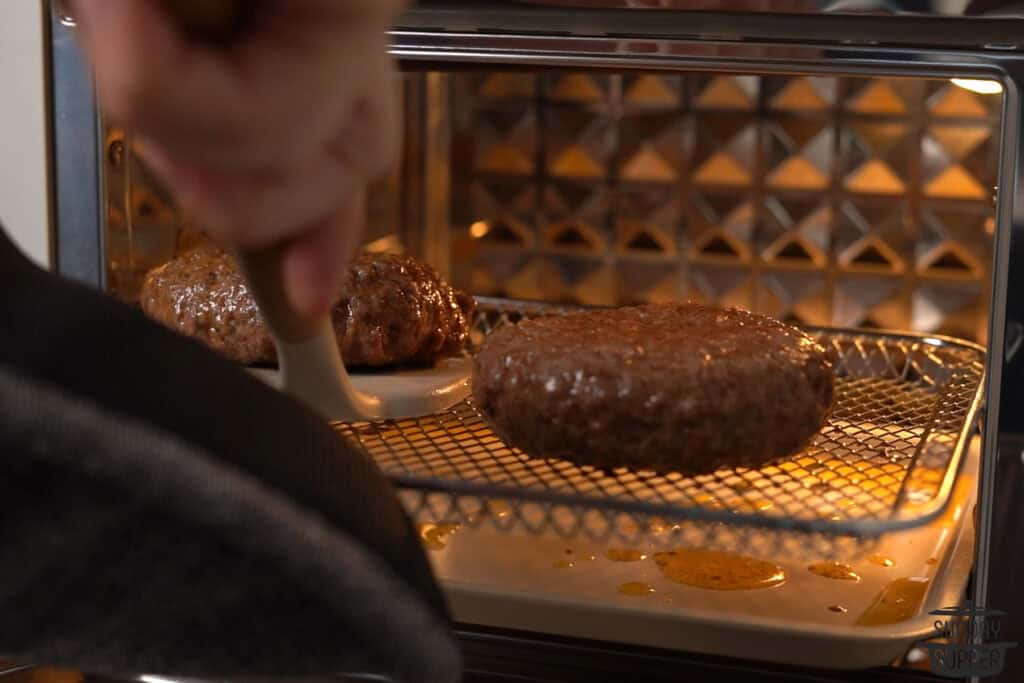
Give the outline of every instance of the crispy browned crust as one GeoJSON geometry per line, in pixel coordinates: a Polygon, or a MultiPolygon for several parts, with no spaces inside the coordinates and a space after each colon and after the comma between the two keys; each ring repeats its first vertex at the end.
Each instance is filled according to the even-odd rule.
{"type": "MultiPolygon", "coordinates": [[[[450,287],[430,266],[408,257],[386,254],[365,254],[356,258],[348,269],[332,317],[342,357],[349,366],[382,366],[403,363],[427,364],[462,350],[468,339],[475,301],[469,296],[450,287]]],[[[233,260],[225,252],[207,244],[180,256],[148,274],[139,299],[144,313],[183,334],[196,338],[231,359],[248,364],[276,362],[275,349],[253,299],[233,260]]]]}
{"type": "Polygon", "coordinates": [[[742,311],[679,303],[649,305],[539,318],[500,328],[490,335],[474,360],[473,396],[476,404],[504,439],[534,456],[563,458],[606,469],[623,466],[660,472],[707,473],[723,466],[759,466],[799,450],[821,429],[834,402],[834,376],[828,353],[807,335],[776,320],[742,311]]]}

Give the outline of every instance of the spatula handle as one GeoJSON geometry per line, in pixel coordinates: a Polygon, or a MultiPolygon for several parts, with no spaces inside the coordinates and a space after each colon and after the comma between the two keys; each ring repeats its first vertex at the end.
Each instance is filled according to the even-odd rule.
{"type": "Polygon", "coordinates": [[[273,340],[277,353],[281,389],[302,400],[329,420],[352,421],[377,418],[381,413],[380,399],[360,394],[352,385],[341,357],[330,316],[312,318],[298,313],[288,299],[282,276],[283,252],[279,246],[265,249],[240,251],[236,255],[239,265],[273,340]]]}
{"type": "Polygon", "coordinates": [[[284,285],[283,270],[283,249],[277,245],[269,248],[237,251],[235,255],[248,286],[258,304],[262,316],[276,338],[292,343],[305,341],[315,336],[323,329],[326,318],[312,318],[297,312],[289,299],[284,285]]]}

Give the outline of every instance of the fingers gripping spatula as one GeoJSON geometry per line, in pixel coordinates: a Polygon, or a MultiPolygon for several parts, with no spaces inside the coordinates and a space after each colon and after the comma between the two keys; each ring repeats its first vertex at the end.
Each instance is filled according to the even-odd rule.
{"type": "MultiPolygon", "coordinates": [[[[280,370],[271,381],[286,392],[301,400],[330,420],[353,421],[406,418],[439,412],[464,399],[469,393],[469,364],[466,358],[456,358],[427,369],[349,376],[342,360],[329,314],[317,319],[308,318],[295,310],[284,291],[282,273],[282,248],[237,251],[235,255],[276,347],[280,370]]],[[[163,0],[165,4],[196,39],[211,41],[227,40],[244,22],[244,13],[251,4],[237,0],[163,0]]]]}

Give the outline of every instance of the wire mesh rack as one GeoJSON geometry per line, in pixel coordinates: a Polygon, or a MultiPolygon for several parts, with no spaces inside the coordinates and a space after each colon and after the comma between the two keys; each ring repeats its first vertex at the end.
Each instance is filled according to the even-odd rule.
{"type": "MultiPolygon", "coordinates": [[[[581,535],[596,540],[664,539],[667,543],[754,548],[766,544],[775,552],[788,545],[841,556],[843,547],[859,548],[880,534],[924,524],[940,515],[948,502],[981,402],[985,356],[982,347],[953,339],[889,332],[812,329],[807,331],[835,352],[837,402],[825,427],[803,451],[763,467],[722,469],[707,475],[664,474],[624,468],[607,471],[563,460],[530,455],[501,442],[469,399],[442,413],[414,419],[335,425],[344,436],[368,452],[397,485],[406,504],[418,519],[472,525],[487,523],[507,531],[554,532],[566,537],[581,535]]],[[[580,309],[575,307],[481,298],[473,334],[475,346],[497,327],[540,315],[563,315],[580,309]]]]}

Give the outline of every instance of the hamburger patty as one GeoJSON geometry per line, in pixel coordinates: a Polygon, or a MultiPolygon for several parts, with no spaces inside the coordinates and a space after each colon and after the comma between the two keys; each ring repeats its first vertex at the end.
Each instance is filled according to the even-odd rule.
{"type": "Polygon", "coordinates": [[[720,309],[691,304],[655,304],[539,318],[499,328],[486,339],[474,362],[473,394],[475,403],[506,442],[538,457],[559,457],[605,469],[623,466],[660,472],[707,473],[723,466],[757,467],[799,450],[821,429],[834,402],[834,376],[827,351],[801,331],[770,318],[734,309],[720,309]]]}
{"type": "MultiPolygon", "coordinates": [[[[349,366],[381,366],[402,363],[427,364],[462,350],[468,339],[475,301],[469,296],[450,287],[430,266],[408,257],[385,254],[365,254],[356,258],[347,271],[331,317],[342,357],[349,366]]],[[[254,301],[232,257],[212,245],[204,245],[178,257],[147,274],[141,293],[141,307],[147,315],[175,330],[200,340],[233,360],[247,364],[276,362],[276,351],[254,301]]]]}

